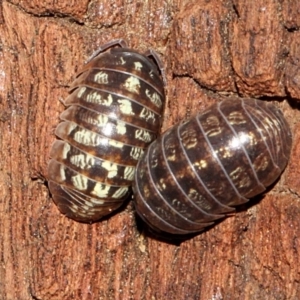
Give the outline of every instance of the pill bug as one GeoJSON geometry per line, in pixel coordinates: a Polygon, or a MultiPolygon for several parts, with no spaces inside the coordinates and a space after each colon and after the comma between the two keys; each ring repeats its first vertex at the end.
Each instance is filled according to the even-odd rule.
{"type": "Polygon", "coordinates": [[[61,121],[57,127],[55,133],[58,138],[52,146],[50,154],[51,159],[48,166],[48,176],[49,188],[53,199],[60,211],[68,217],[81,222],[93,222],[119,208],[130,193],[136,164],[146,148],[155,138],[161,124],[161,114],[163,109],[164,95],[163,71],[157,54],[153,51],[143,54],[127,48],[124,40],[114,40],[101,47],[88,61],[77,75],[69,90],[70,94],[63,103],[67,108],[60,116],[61,121]]]}
{"type": "Polygon", "coordinates": [[[285,167],[289,158],[292,140],[289,127],[281,111],[272,104],[263,101],[250,99],[227,99],[213,105],[202,113],[184,122],[179,123],[167,131],[158,139],[150,145],[137,166],[133,187],[136,209],[139,216],[153,229],[157,232],[164,232],[181,235],[199,232],[235,210],[234,206],[246,203],[251,198],[261,193],[278,178],[285,167]]]}

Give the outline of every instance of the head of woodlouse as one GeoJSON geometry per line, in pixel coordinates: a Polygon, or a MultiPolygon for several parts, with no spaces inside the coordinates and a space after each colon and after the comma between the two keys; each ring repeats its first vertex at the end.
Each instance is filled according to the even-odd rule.
{"type": "Polygon", "coordinates": [[[175,125],[150,145],[139,162],[136,170],[133,188],[135,206],[138,214],[155,232],[170,233],[176,235],[185,235],[198,233],[235,210],[235,206],[245,203],[251,198],[265,191],[266,188],[276,181],[286,166],[290,154],[292,139],[289,127],[281,111],[274,104],[252,99],[227,99],[213,105],[203,112],[198,114],[189,120],[175,125]]]}
{"type": "Polygon", "coordinates": [[[51,159],[48,166],[49,187],[54,201],[62,213],[68,217],[81,222],[91,222],[96,221],[119,208],[130,193],[136,165],[148,145],[155,139],[161,124],[161,117],[164,101],[164,83],[156,65],[147,56],[128,48],[123,48],[124,43],[119,40],[103,47],[78,73],[70,88],[70,94],[64,102],[66,109],[60,116],[61,121],[56,128],[55,134],[59,139],[54,142],[50,154],[51,159]],[[122,47],[112,47],[118,45],[122,47]]]}

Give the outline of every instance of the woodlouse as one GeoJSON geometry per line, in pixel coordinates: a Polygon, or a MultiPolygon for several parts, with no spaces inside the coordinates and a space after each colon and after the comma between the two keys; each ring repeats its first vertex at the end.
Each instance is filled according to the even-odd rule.
{"type": "Polygon", "coordinates": [[[63,103],[67,108],[60,116],[61,122],[57,127],[55,133],[59,139],[54,142],[50,155],[51,159],[48,166],[49,188],[54,201],[62,213],[75,220],[83,222],[93,222],[119,208],[128,196],[130,192],[136,164],[146,148],[155,138],[161,124],[161,114],[163,109],[164,95],[163,71],[157,54],[153,51],[143,54],[127,48],[124,40],[114,40],[100,48],[91,58],[77,75],[70,88],[70,94],[63,103]]]}
{"type": "Polygon", "coordinates": [[[135,198],[135,206],[138,214],[153,230],[177,234],[188,234],[201,231],[206,227],[235,210],[232,206],[236,206],[245,203],[250,198],[261,193],[278,178],[285,167],[289,157],[291,146],[291,133],[287,123],[281,111],[272,104],[260,100],[246,99],[227,99],[214,105],[187,121],[179,123],[167,131],[158,139],[150,145],[137,166],[133,187],[135,198]]]}

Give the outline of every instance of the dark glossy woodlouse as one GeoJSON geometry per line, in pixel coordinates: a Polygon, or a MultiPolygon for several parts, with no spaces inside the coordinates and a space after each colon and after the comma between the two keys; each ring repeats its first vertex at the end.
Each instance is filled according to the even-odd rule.
{"type": "Polygon", "coordinates": [[[163,71],[157,54],[153,51],[143,54],[127,48],[124,40],[115,40],[101,47],[91,58],[76,77],[70,88],[70,94],[63,103],[67,108],[60,116],[61,122],[56,129],[55,133],[59,139],[53,144],[50,155],[51,159],[48,168],[49,188],[53,198],[60,211],[68,217],[81,222],[93,222],[119,208],[129,195],[136,165],[147,146],[155,139],[161,124],[161,114],[163,109],[164,95],[163,71]]]}
{"type": "Polygon", "coordinates": [[[138,215],[156,231],[182,235],[198,232],[211,225],[217,220],[234,211],[233,207],[245,203],[250,198],[261,193],[278,178],[285,167],[289,158],[292,140],[289,127],[281,111],[272,104],[263,101],[250,99],[227,99],[213,105],[202,113],[197,115],[189,120],[176,125],[151,144],[137,166],[133,188],[135,197],[135,205],[138,215]]]}

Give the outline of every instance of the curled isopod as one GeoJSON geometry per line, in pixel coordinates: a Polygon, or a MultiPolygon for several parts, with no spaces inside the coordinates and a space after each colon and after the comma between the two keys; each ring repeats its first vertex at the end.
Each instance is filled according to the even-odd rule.
{"type": "Polygon", "coordinates": [[[103,46],[94,54],[77,75],[70,88],[70,94],[63,103],[67,108],[60,116],[61,121],[57,127],[55,133],[59,139],[53,144],[50,155],[51,159],[48,168],[49,187],[54,201],[57,205],[60,211],[68,217],[81,222],[93,222],[109,214],[121,206],[130,193],[136,165],[145,149],[156,137],[161,124],[161,116],[165,97],[164,92],[163,72],[161,68],[161,63],[156,53],[150,50],[148,54],[141,54],[126,47],[124,40],[115,40],[103,46]]]}
{"type": "Polygon", "coordinates": [[[286,166],[290,153],[292,140],[290,130],[282,113],[275,105],[258,100],[250,99],[227,99],[213,105],[202,113],[198,114],[189,120],[179,123],[167,131],[158,139],[151,144],[139,162],[136,170],[133,188],[135,197],[135,206],[138,214],[155,231],[181,235],[199,232],[235,210],[235,206],[245,203],[251,198],[261,193],[278,178],[286,166]]]}

